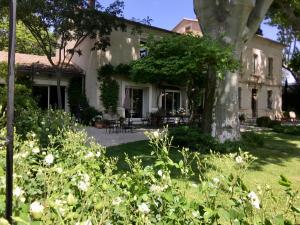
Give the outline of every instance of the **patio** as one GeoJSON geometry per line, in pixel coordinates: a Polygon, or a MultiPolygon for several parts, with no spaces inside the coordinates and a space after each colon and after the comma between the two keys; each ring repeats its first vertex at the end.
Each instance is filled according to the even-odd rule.
{"type": "Polygon", "coordinates": [[[133,131],[124,133],[125,132],[114,133],[110,133],[105,130],[107,129],[99,129],[92,127],[86,127],[85,129],[89,137],[93,137],[98,143],[105,147],[116,146],[122,144],[139,141],[143,140],[147,140],[147,138],[144,134],[145,130],[146,131],[150,129],[141,128],[133,129],[133,131]]]}

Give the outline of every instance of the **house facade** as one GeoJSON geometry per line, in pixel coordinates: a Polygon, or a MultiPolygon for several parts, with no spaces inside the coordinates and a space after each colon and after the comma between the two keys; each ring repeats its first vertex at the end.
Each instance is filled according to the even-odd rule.
{"type": "MultiPolygon", "coordinates": [[[[184,19],[171,31],[130,21],[126,21],[127,31],[113,31],[110,36],[110,45],[105,51],[97,50],[91,50],[94,45],[94,40],[87,39],[78,47],[82,52],[81,56],[75,54],[72,59],[70,67],[65,71],[62,80],[62,85],[63,101],[65,110],[69,111],[67,91],[70,79],[75,76],[83,77],[83,84],[89,104],[101,112],[105,111],[101,99],[100,84],[98,80],[98,69],[107,64],[115,66],[122,64],[126,64],[145,55],[145,50],[142,46],[150,35],[158,38],[176,33],[182,33],[193,32],[201,35],[201,30],[197,20],[193,19],[184,19]],[[139,31],[135,30],[139,26],[139,31]]],[[[247,44],[242,55],[242,68],[240,72],[238,93],[240,113],[245,115],[248,118],[254,118],[264,116],[269,116],[274,119],[276,116],[281,114],[282,97],[281,92],[282,70],[281,72],[282,50],[284,46],[274,41],[265,38],[257,35],[247,44]]],[[[160,87],[149,83],[147,84],[135,83],[122,74],[118,74],[114,78],[119,84],[119,97],[116,118],[120,117],[139,118],[147,117],[152,113],[162,109],[170,115],[174,115],[180,109],[184,109],[188,112],[188,102],[186,94],[186,88],[182,86],[175,86],[167,85],[160,87]]],[[[55,74],[51,70],[51,66],[45,56],[37,56],[22,54],[17,54],[16,59],[16,63],[20,65],[19,69],[31,76],[34,86],[34,93],[41,96],[40,104],[45,108],[55,105],[56,99],[56,79],[55,74]]],[[[7,53],[0,51],[0,62],[7,60],[7,53]]],[[[71,41],[69,44],[71,49],[73,44],[71,41]]]]}
{"type": "MultiPolygon", "coordinates": [[[[142,46],[150,35],[157,38],[172,34],[174,34],[174,32],[155,27],[138,24],[140,27],[140,32],[135,32],[137,24],[133,22],[127,21],[127,31],[113,31],[110,36],[110,46],[104,51],[89,51],[93,46],[93,41],[88,39],[84,41],[79,48],[82,50],[82,55],[73,57],[72,62],[85,71],[85,84],[86,94],[90,105],[103,112],[105,111],[101,99],[100,84],[97,79],[98,75],[97,70],[108,63],[114,66],[121,64],[127,64],[134,60],[137,60],[145,54],[145,50],[142,46]]],[[[162,108],[167,112],[174,115],[179,108],[187,108],[187,100],[185,87],[167,85],[161,88],[149,83],[144,84],[140,83],[135,83],[121,74],[113,78],[119,83],[119,98],[116,117],[121,117],[137,119],[147,117],[153,112],[155,112],[162,108]]]]}
{"type": "MultiPolygon", "coordinates": [[[[273,119],[280,118],[282,111],[282,61],[284,44],[262,37],[264,36],[256,35],[246,45],[242,53],[241,61],[242,69],[240,70],[238,94],[239,98],[238,102],[240,114],[244,114],[248,118],[255,118],[264,116],[268,116],[273,119]]],[[[184,18],[173,30],[173,31],[181,34],[190,32],[202,35],[201,29],[197,20],[184,18]]]]}

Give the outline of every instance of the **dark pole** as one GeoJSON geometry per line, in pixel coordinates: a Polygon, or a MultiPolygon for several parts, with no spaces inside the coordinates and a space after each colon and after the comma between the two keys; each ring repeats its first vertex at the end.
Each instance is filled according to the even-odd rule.
{"type": "Polygon", "coordinates": [[[15,49],[16,17],[16,0],[10,0],[9,5],[9,43],[8,66],[8,77],[7,82],[8,86],[7,97],[7,144],[6,167],[6,219],[12,224],[12,206],[13,184],[13,159],[14,137],[14,129],[13,125],[14,115],[14,90],[15,68],[15,49]]]}

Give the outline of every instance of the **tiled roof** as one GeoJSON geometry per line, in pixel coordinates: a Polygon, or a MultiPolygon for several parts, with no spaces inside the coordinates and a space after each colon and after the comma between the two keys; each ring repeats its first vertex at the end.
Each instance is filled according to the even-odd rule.
{"type": "MultiPolygon", "coordinates": [[[[18,69],[23,70],[31,70],[33,65],[34,65],[35,69],[41,71],[46,71],[50,72],[54,71],[52,66],[46,56],[42,56],[29,54],[16,53],[15,58],[15,63],[18,65],[18,69]]],[[[81,73],[83,72],[80,68],[75,65],[71,63],[66,67],[64,69],[64,73],[81,73]]],[[[0,51],[0,62],[7,62],[8,60],[8,52],[2,51],[0,51]]],[[[55,63],[58,61],[54,58],[52,58],[53,62],[55,63]]]]}

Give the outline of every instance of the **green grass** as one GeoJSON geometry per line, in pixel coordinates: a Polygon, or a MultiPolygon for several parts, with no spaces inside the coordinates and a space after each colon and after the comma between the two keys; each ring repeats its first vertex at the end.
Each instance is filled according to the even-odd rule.
{"type": "MultiPolygon", "coordinates": [[[[258,185],[263,185],[267,184],[273,187],[275,191],[282,189],[278,184],[279,177],[282,173],[293,182],[293,186],[300,191],[300,137],[297,136],[273,133],[269,132],[270,133],[262,133],[265,140],[265,144],[264,147],[254,148],[247,150],[258,159],[253,163],[245,177],[245,181],[251,188],[255,188],[258,185]]],[[[126,153],[130,157],[136,156],[142,159],[145,165],[149,165],[153,162],[153,158],[151,156],[151,149],[146,141],[141,141],[139,142],[131,143],[113,147],[107,148],[107,155],[120,158],[119,165],[121,169],[126,169],[126,166],[124,162],[124,154],[126,153]]],[[[224,173],[229,173],[232,167],[228,166],[222,159],[215,163],[224,170],[224,173]]],[[[171,159],[178,160],[180,156],[175,149],[170,152],[171,159]]],[[[184,187],[185,185],[185,181],[179,181],[184,187]]],[[[194,192],[191,188],[191,196],[195,196],[194,192]]],[[[213,175],[215,171],[208,171],[213,175]]]]}

